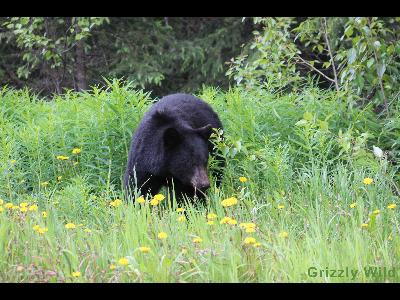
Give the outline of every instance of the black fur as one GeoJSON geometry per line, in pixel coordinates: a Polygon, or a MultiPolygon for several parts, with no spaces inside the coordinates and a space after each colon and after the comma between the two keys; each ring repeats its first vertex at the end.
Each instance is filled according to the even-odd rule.
{"type": "Polygon", "coordinates": [[[202,193],[195,190],[193,186],[193,178],[197,176],[195,170],[206,169],[209,154],[213,155],[217,161],[219,170],[214,174],[217,178],[217,185],[220,185],[222,177],[222,169],[225,164],[224,159],[216,153],[209,139],[213,128],[223,128],[218,116],[207,103],[193,96],[185,94],[174,94],[164,97],[154,104],[144,116],[132,138],[124,180],[124,185],[129,195],[136,183],[142,194],[149,193],[153,195],[157,194],[162,186],[166,185],[172,188],[171,184],[173,180],[176,195],[179,197],[183,194],[202,197],[202,193]]]}

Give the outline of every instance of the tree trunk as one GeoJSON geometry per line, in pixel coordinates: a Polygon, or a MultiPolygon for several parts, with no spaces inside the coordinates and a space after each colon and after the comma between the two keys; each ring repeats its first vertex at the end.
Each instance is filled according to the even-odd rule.
{"type": "MultiPolygon", "coordinates": [[[[77,42],[75,49],[75,72],[76,90],[79,91],[86,90],[87,88],[86,68],[85,59],[86,57],[85,52],[84,41],[85,40],[81,39],[77,42]]],[[[78,24],[76,24],[75,30],[78,35],[81,31],[81,30],[78,24]]]]}

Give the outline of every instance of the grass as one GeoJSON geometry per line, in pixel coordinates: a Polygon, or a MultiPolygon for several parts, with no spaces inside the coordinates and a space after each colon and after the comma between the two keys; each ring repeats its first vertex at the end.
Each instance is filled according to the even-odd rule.
{"type": "Polygon", "coordinates": [[[3,201],[0,216],[0,282],[351,282],[398,282],[400,277],[399,207],[388,208],[388,204],[398,203],[396,171],[387,160],[375,158],[369,150],[374,137],[379,139],[383,125],[368,110],[360,111],[337,101],[333,93],[323,92],[311,87],[304,90],[301,95],[292,94],[280,96],[260,92],[256,94],[236,89],[225,92],[206,87],[199,96],[211,104],[221,116],[227,141],[217,143],[228,158],[221,189],[211,188],[205,205],[188,202],[178,205],[173,197],[164,199],[158,206],[149,205],[149,197],[144,204],[133,202],[110,205],[116,199],[122,199],[121,182],[132,132],[153,100],[150,95],[113,81],[107,89],[94,88],[88,93],[67,92],[49,102],[43,100],[25,90],[15,91],[5,87],[0,93],[0,197],[3,201]],[[367,276],[363,270],[369,267],[396,269],[394,276],[367,276]],[[330,277],[327,270],[349,269],[358,271],[355,277],[330,277]],[[256,232],[248,233],[239,224],[245,222],[256,223],[256,232]],[[238,204],[223,208],[221,200],[236,196],[238,204]],[[235,219],[237,224],[219,224],[226,215],[235,219]],[[207,224],[207,213],[217,214],[213,225],[207,224]],[[246,237],[254,237],[258,245],[244,243],[246,237]],[[34,229],[35,224],[48,230],[41,233],[34,229]],[[373,184],[362,183],[365,177],[373,178],[373,184]],[[159,232],[167,233],[166,239],[158,239],[159,232]],[[118,264],[121,258],[127,258],[128,265],[118,264]],[[71,152],[76,146],[82,150],[78,155],[71,152]],[[69,160],[57,160],[58,155],[68,156],[69,160]],[[27,202],[28,211],[24,212],[20,205],[27,202]],[[65,228],[66,223],[73,223],[75,228],[65,228]],[[37,210],[29,210],[32,204],[39,206],[37,210]],[[149,252],[141,252],[141,247],[149,247],[149,252]],[[241,176],[248,178],[246,182],[238,181],[241,176]],[[176,212],[178,207],[184,208],[185,212],[176,212]],[[7,208],[11,202],[15,208],[7,208]]]}

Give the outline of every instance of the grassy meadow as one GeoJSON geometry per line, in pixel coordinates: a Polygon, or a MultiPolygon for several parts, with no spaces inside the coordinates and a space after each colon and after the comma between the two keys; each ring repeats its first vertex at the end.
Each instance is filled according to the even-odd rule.
{"type": "Polygon", "coordinates": [[[308,86],[299,94],[275,95],[264,91],[252,92],[238,88],[227,91],[206,87],[197,95],[209,103],[218,113],[224,125],[225,141],[213,138],[226,157],[227,163],[221,188],[212,187],[207,193],[207,204],[198,204],[188,201],[179,204],[163,189],[160,193],[167,198],[158,202],[138,193],[130,203],[124,201],[121,183],[132,134],[144,113],[155,100],[151,94],[136,90],[115,80],[103,89],[93,87],[88,93],[67,92],[47,101],[26,90],[1,89],[0,97],[0,282],[400,282],[399,173],[386,155],[373,155],[372,144],[385,150],[381,143],[389,143],[391,136],[385,134],[385,126],[368,107],[362,110],[348,105],[333,91],[324,91],[308,86]]]}

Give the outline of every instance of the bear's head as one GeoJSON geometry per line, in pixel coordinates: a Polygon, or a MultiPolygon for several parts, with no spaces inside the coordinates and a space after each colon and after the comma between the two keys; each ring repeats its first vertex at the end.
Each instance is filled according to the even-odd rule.
{"type": "Polygon", "coordinates": [[[161,130],[163,147],[165,160],[164,171],[166,175],[173,178],[175,182],[184,187],[189,194],[201,196],[210,186],[210,182],[207,173],[207,168],[209,152],[209,139],[212,132],[212,128],[210,124],[204,126],[199,128],[194,128],[189,125],[178,117],[175,117],[162,111],[157,111],[156,116],[159,122],[159,130],[161,130]]]}

